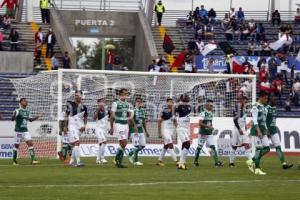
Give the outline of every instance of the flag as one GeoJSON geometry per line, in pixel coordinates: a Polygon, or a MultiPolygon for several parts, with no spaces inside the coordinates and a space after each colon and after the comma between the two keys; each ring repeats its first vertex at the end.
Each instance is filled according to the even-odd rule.
{"type": "Polygon", "coordinates": [[[176,59],[171,66],[171,71],[177,71],[177,69],[183,65],[185,60],[185,56],[186,56],[185,52],[181,52],[176,58],[176,59]]]}
{"type": "Polygon", "coordinates": [[[166,53],[168,54],[172,54],[172,52],[175,48],[174,44],[173,43],[173,42],[169,36],[165,33],[163,44],[163,48],[166,53]]]}
{"type": "Polygon", "coordinates": [[[233,47],[227,42],[219,42],[218,44],[222,50],[225,54],[226,55],[231,54],[235,54],[237,53],[233,47]]]}
{"type": "Polygon", "coordinates": [[[236,57],[232,57],[231,60],[231,64],[232,72],[235,73],[240,73],[238,74],[244,73],[244,69],[245,70],[243,66],[241,61],[237,60],[237,59],[236,57]]]}
{"type": "Polygon", "coordinates": [[[218,45],[210,43],[206,45],[205,45],[203,49],[201,49],[203,50],[199,52],[204,56],[205,56],[218,47],[216,46],[218,45]]]}
{"type": "Polygon", "coordinates": [[[284,44],[288,45],[292,44],[293,40],[289,35],[288,37],[285,35],[283,35],[280,39],[274,42],[269,44],[269,47],[274,50],[276,51],[277,50],[283,46],[284,44]]]}

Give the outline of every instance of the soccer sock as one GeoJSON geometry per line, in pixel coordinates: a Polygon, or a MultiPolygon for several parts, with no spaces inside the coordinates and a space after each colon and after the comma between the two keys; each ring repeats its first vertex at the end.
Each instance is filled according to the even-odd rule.
{"type": "Polygon", "coordinates": [[[212,152],[212,156],[214,160],[214,161],[216,165],[218,161],[218,157],[216,149],[214,145],[211,145],[210,147],[212,151],[211,154],[212,152]]]}
{"type": "Polygon", "coordinates": [[[159,157],[159,161],[163,161],[164,158],[167,150],[168,149],[162,148],[161,153],[159,157]]]}
{"type": "Polygon", "coordinates": [[[198,162],[199,156],[202,149],[202,146],[198,146],[195,153],[195,157],[194,162],[198,162]]]}
{"type": "Polygon", "coordinates": [[[63,144],[62,147],[62,152],[61,150],[63,158],[65,160],[66,160],[67,154],[67,144],[63,144]]]}
{"type": "Polygon", "coordinates": [[[76,161],[75,152],[75,146],[73,146],[72,149],[71,154],[71,158],[69,163],[72,164],[76,161]]]}
{"type": "Polygon", "coordinates": [[[169,149],[169,152],[174,162],[177,162],[177,159],[174,149],[169,149]]]}
{"type": "Polygon", "coordinates": [[[186,163],[186,159],[189,152],[188,149],[184,148],[183,148],[181,153],[180,160],[181,165],[182,163],[186,163]]]}
{"type": "Polygon", "coordinates": [[[138,162],[138,155],[139,151],[140,151],[144,148],[140,146],[139,147],[134,149],[134,161],[137,162],[138,162]]]}
{"type": "Polygon", "coordinates": [[[280,159],[281,163],[285,163],[285,158],[283,153],[281,149],[281,146],[277,146],[276,148],[276,152],[279,159],[280,159]]]}
{"type": "Polygon", "coordinates": [[[80,163],[80,155],[79,146],[74,146],[74,154],[75,152],[74,156],[76,160],[77,164],[80,163]]]}
{"type": "Polygon", "coordinates": [[[267,154],[270,150],[270,147],[263,147],[262,152],[261,158],[262,157],[267,154]]]}
{"type": "Polygon", "coordinates": [[[229,159],[230,163],[234,163],[235,159],[235,154],[236,150],[232,148],[230,152],[230,154],[229,159]]]}
{"type": "Polygon", "coordinates": [[[115,156],[115,161],[117,161],[120,165],[122,162],[122,161],[124,153],[123,149],[120,147],[119,147],[117,151],[116,158],[115,156]]]}
{"type": "Polygon", "coordinates": [[[102,143],[99,149],[99,157],[100,159],[104,159],[105,150],[106,144],[104,143],[102,143]]]}
{"type": "Polygon", "coordinates": [[[247,149],[245,149],[245,155],[248,160],[251,160],[252,158],[251,148],[247,149]]]}
{"type": "Polygon", "coordinates": [[[256,148],[255,154],[253,158],[254,162],[255,162],[255,166],[256,168],[260,168],[260,160],[262,156],[262,148],[256,148]]]}
{"type": "Polygon", "coordinates": [[[29,154],[31,158],[32,161],[36,160],[35,159],[35,154],[34,147],[32,146],[30,147],[28,147],[29,154]]]}
{"type": "Polygon", "coordinates": [[[18,149],[15,147],[13,149],[13,161],[16,162],[17,162],[18,149]]]}

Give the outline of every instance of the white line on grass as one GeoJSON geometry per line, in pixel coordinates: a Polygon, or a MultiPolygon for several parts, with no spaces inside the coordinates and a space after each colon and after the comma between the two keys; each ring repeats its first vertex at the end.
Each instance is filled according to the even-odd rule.
{"type": "Polygon", "coordinates": [[[162,185],[168,185],[189,184],[208,184],[229,183],[243,183],[264,182],[272,182],[270,183],[279,182],[299,182],[300,184],[300,179],[298,180],[213,180],[193,181],[184,181],[156,182],[150,182],[130,183],[120,183],[100,184],[78,184],[50,185],[0,185],[0,188],[49,188],[64,187],[75,188],[80,187],[78,188],[87,187],[109,187],[130,186],[141,186],[162,185]]]}

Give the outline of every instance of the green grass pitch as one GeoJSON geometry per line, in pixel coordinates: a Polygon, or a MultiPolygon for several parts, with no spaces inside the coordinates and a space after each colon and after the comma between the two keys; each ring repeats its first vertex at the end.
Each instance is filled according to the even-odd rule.
{"type": "MultiPolygon", "coordinates": [[[[0,200],[91,200],[106,199],[135,200],[186,199],[191,200],[196,199],[211,200],[209,199],[230,200],[300,200],[300,171],[297,167],[300,157],[287,157],[288,162],[296,164],[293,168],[288,170],[282,170],[279,162],[276,157],[264,157],[262,165],[264,170],[267,172],[267,176],[257,176],[253,174],[247,169],[243,158],[237,159],[237,168],[228,168],[228,158],[222,158],[226,163],[223,168],[215,168],[211,158],[200,158],[200,167],[196,168],[189,163],[189,170],[177,170],[170,158],[166,158],[166,167],[158,167],[155,164],[157,158],[139,158],[145,165],[141,167],[131,166],[125,157],[125,163],[130,168],[124,169],[117,169],[111,164],[99,166],[95,164],[95,159],[89,158],[83,160],[87,166],[80,168],[74,168],[66,166],[57,160],[41,160],[42,164],[35,166],[31,166],[28,159],[19,159],[20,166],[12,166],[10,160],[0,160],[0,200]]],[[[192,162],[192,157],[188,159],[192,162]]],[[[107,159],[111,161],[112,157],[107,159]]]]}

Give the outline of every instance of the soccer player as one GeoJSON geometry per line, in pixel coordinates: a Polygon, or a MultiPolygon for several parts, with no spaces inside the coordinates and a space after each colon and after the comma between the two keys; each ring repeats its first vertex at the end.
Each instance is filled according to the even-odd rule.
{"type": "Polygon", "coordinates": [[[13,165],[18,165],[17,159],[19,146],[22,141],[25,141],[28,147],[28,151],[31,158],[31,164],[36,164],[41,163],[35,159],[35,152],[33,144],[30,133],[28,132],[27,121],[32,122],[36,120],[43,115],[41,114],[36,115],[38,116],[33,117],[30,115],[30,111],[27,109],[28,103],[27,99],[25,98],[21,98],[19,102],[21,107],[17,109],[13,112],[12,121],[15,121],[15,141],[13,151],[13,165]]]}
{"type": "Polygon", "coordinates": [[[272,143],[275,147],[277,155],[281,162],[283,170],[284,169],[288,169],[292,167],[294,165],[290,164],[287,164],[285,161],[285,157],[281,149],[280,138],[279,133],[279,129],[276,125],[276,118],[277,112],[276,107],[275,100],[274,96],[270,96],[269,99],[269,105],[266,106],[268,112],[267,115],[266,122],[268,130],[268,134],[270,137],[272,143]]]}
{"type": "Polygon", "coordinates": [[[250,143],[250,139],[246,132],[246,119],[247,115],[246,110],[246,106],[248,98],[245,96],[241,96],[239,101],[235,107],[234,112],[234,116],[233,120],[234,124],[234,128],[232,133],[231,142],[232,148],[230,154],[230,160],[229,167],[235,167],[235,162],[234,164],[235,159],[235,155],[237,148],[242,147],[244,147],[245,151],[245,155],[247,159],[247,163],[250,162],[252,163],[251,147],[250,143]]]}
{"type": "Polygon", "coordinates": [[[105,99],[104,98],[100,98],[97,102],[98,102],[98,107],[96,111],[94,113],[93,119],[96,120],[96,135],[98,139],[99,147],[99,149],[96,161],[97,164],[107,164],[108,162],[105,158],[104,156],[106,144],[107,144],[106,134],[108,133],[108,129],[107,127],[109,119],[110,114],[105,103],[105,99]]]}
{"type": "Polygon", "coordinates": [[[213,100],[208,99],[206,102],[204,111],[200,113],[199,127],[200,127],[198,139],[198,146],[196,150],[194,162],[194,164],[197,168],[199,166],[199,162],[198,161],[200,153],[205,143],[207,142],[207,143],[211,149],[211,153],[215,163],[215,167],[219,167],[224,166],[222,162],[218,160],[218,156],[217,154],[215,137],[213,131],[214,129],[212,125],[213,115],[212,111],[213,109],[213,100]]]}
{"type": "MultiPolygon", "coordinates": [[[[127,102],[128,96],[129,94],[127,89],[124,88],[120,90],[119,98],[120,99],[115,102],[113,102],[111,110],[111,115],[110,122],[111,128],[109,132],[111,135],[116,134],[120,145],[117,151],[115,158],[115,163],[116,167],[121,168],[125,168],[127,167],[122,164],[125,148],[128,142],[129,124],[129,123],[132,119],[134,115],[133,109],[131,104],[127,102]]],[[[137,132],[137,130],[134,131],[137,132]]]]}
{"type": "Polygon", "coordinates": [[[262,157],[270,151],[269,143],[267,135],[266,117],[268,112],[266,107],[265,107],[268,101],[268,95],[269,94],[264,91],[260,91],[259,96],[258,102],[254,104],[251,111],[252,115],[253,126],[251,128],[250,133],[252,137],[253,142],[251,142],[255,145],[255,149],[256,148],[254,157],[252,158],[253,162],[249,162],[247,163],[250,171],[255,173],[257,175],[266,175],[266,173],[261,170],[260,165],[260,161],[262,157]]]}
{"type": "Polygon", "coordinates": [[[63,127],[65,126],[63,125],[68,123],[68,121],[65,117],[65,112],[62,112],[62,113],[59,120],[59,134],[61,137],[61,141],[62,145],[60,153],[59,151],[58,153],[60,160],[65,161],[67,164],[67,161],[68,163],[67,156],[71,154],[72,148],[71,144],[69,142],[69,136],[67,128],[63,127]]]}
{"type": "Polygon", "coordinates": [[[162,166],[164,166],[163,160],[167,151],[169,151],[170,154],[174,162],[178,165],[173,143],[172,136],[175,130],[175,124],[174,107],[173,99],[169,97],[166,102],[167,102],[167,107],[163,109],[162,114],[161,112],[160,118],[158,122],[158,134],[159,138],[163,138],[164,142],[164,145],[161,151],[161,153],[159,157],[157,165],[162,166]]]}
{"type": "Polygon", "coordinates": [[[191,105],[189,103],[189,96],[185,94],[181,95],[180,99],[181,103],[175,108],[176,120],[175,127],[176,125],[176,131],[182,143],[181,153],[179,162],[178,169],[187,169],[186,164],[186,159],[189,151],[190,145],[190,139],[189,135],[190,131],[190,117],[192,109],[191,105]]]}
{"type": "Polygon", "coordinates": [[[68,101],[67,103],[66,116],[68,119],[68,124],[65,124],[65,130],[67,126],[68,127],[67,129],[69,133],[69,141],[72,146],[72,152],[70,161],[70,165],[75,167],[79,167],[83,166],[83,164],[80,159],[80,153],[79,149],[80,143],[80,133],[84,132],[86,130],[87,120],[88,115],[87,108],[86,106],[82,104],[82,91],[78,90],[76,91],[75,92],[75,100],[73,101],[68,101]]]}
{"type": "Polygon", "coordinates": [[[135,100],[134,116],[130,125],[130,131],[132,142],[134,146],[134,149],[130,151],[129,156],[129,161],[133,164],[139,166],[143,165],[143,163],[139,162],[138,159],[138,154],[146,145],[146,137],[150,137],[147,129],[146,122],[145,110],[143,107],[143,103],[142,98],[138,97],[135,100]],[[136,129],[139,132],[135,132],[136,129]]]}

